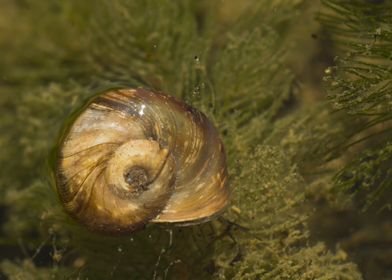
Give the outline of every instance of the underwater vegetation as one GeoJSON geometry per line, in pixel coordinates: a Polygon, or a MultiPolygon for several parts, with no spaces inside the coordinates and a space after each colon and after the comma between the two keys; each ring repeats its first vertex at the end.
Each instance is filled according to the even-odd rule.
{"type": "MultiPolygon", "coordinates": [[[[392,3],[388,1],[355,0],[351,1],[329,0],[316,1],[296,0],[200,0],[104,0],[66,1],[0,0],[0,245],[0,279],[323,279],[392,279],[392,170],[392,3]],[[141,88],[155,92],[162,92],[194,108],[216,128],[224,147],[227,166],[227,185],[230,190],[229,205],[220,215],[202,223],[180,227],[170,223],[147,223],[144,228],[118,235],[91,230],[68,215],[63,206],[56,185],[56,163],[64,134],[74,120],[75,114],[98,94],[116,88],[141,88]]],[[[220,154],[219,144],[210,153],[220,154]]]]}

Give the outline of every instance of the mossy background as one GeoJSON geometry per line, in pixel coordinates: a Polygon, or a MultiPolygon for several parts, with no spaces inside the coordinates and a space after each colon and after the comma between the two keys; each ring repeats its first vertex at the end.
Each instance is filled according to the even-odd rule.
{"type": "Polygon", "coordinates": [[[0,278],[17,279],[392,279],[392,223],[391,218],[392,164],[392,3],[387,1],[229,0],[198,1],[186,0],[106,0],[66,1],[0,0],[0,144],[0,278]],[[144,230],[122,237],[101,236],[87,231],[64,214],[54,189],[50,160],[62,127],[68,123],[70,114],[92,95],[114,86],[134,87],[139,86],[160,90],[176,96],[207,114],[219,130],[226,147],[232,192],[231,205],[221,218],[205,224],[183,228],[171,226],[149,226],[144,230]]]}

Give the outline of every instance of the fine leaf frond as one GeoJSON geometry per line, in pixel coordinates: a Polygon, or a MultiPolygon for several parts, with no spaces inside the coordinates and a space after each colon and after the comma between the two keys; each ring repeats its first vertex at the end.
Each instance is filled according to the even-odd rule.
{"type": "Polygon", "coordinates": [[[339,51],[335,60],[335,65],[327,69],[324,79],[327,90],[327,97],[333,108],[346,114],[348,123],[356,123],[356,129],[348,135],[346,142],[339,145],[342,152],[348,148],[357,152],[349,161],[347,166],[338,174],[336,184],[337,188],[347,191],[353,191],[359,198],[361,204],[366,210],[372,204],[377,202],[376,207],[383,207],[384,203],[390,203],[384,199],[378,201],[391,186],[392,176],[390,172],[386,170],[392,155],[389,148],[392,135],[392,64],[391,58],[392,38],[392,4],[389,0],[378,4],[367,1],[350,1],[324,0],[323,3],[326,8],[319,17],[321,22],[326,28],[339,51]],[[385,170],[380,176],[376,174],[376,170],[385,170]],[[365,156],[369,154],[373,156],[365,156]]]}

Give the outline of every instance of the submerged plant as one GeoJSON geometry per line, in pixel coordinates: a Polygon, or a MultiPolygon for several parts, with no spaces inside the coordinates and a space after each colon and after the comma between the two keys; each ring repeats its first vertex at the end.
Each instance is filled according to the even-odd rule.
{"type": "Polygon", "coordinates": [[[0,142],[3,148],[0,154],[0,212],[4,217],[0,239],[0,272],[10,279],[323,279],[381,279],[388,276],[388,260],[361,266],[367,259],[362,245],[372,238],[375,243],[383,238],[374,234],[378,228],[388,233],[391,177],[391,51],[392,5],[386,1],[349,1],[325,0],[321,3],[297,0],[255,1],[173,1],[137,0],[59,1],[5,0],[0,3],[0,50],[4,54],[0,69],[0,132],[0,142]],[[98,93],[115,88],[139,88],[165,92],[203,112],[219,131],[226,153],[231,194],[229,206],[222,215],[206,223],[181,227],[170,225],[147,225],[144,229],[118,236],[94,233],[65,214],[56,191],[52,158],[58,151],[58,139],[73,120],[73,113],[98,93]]]}

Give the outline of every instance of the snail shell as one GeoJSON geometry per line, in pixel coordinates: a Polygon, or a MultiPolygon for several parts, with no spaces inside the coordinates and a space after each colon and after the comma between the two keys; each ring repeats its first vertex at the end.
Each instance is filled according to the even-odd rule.
{"type": "Polygon", "coordinates": [[[170,96],[160,93],[139,88],[111,90],[100,95],[89,102],[65,133],[60,143],[55,174],[58,193],[61,201],[67,213],[92,230],[105,233],[121,233],[132,232],[149,222],[160,223],[194,224],[206,221],[223,210],[228,202],[227,174],[224,149],[216,130],[204,114],[170,96]]]}

